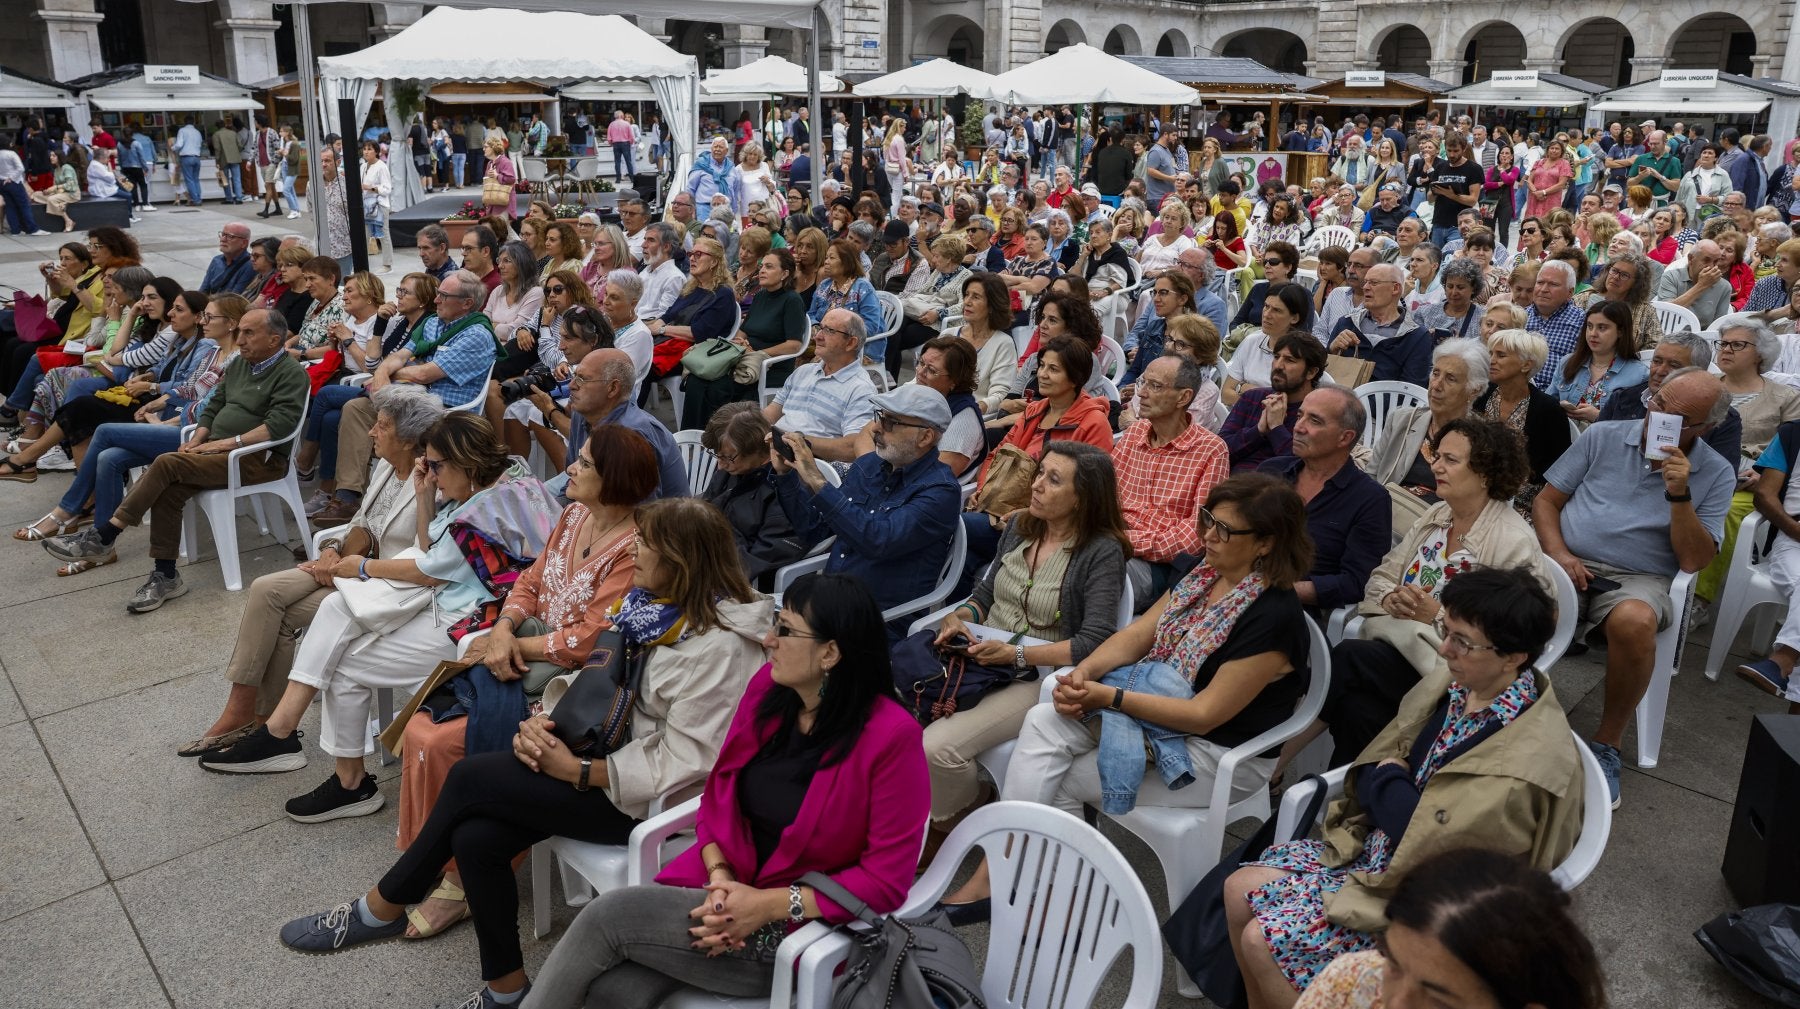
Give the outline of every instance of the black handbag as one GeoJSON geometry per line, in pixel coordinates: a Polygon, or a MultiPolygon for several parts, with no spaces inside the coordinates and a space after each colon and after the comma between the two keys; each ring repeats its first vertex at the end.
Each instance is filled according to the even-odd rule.
{"type": "Polygon", "coordinates": [[[832,981],[831,1009],[984,1009],[981,986],[982,977],[975,960],[941,908],[912,919],[877,915],[863,902],[825,874],[814,872],[803,875],[797,882],[808,886],[852,913],[860,921],[844,929],[854,940],[843,971],[832,981]]]}
{"type": "Polygon", "coordinates": [[[1034,680],[1038,677],[1035,666],[1020,672],[1009,667],[988,666],[971,660],[957,652],[942,649],[934,644],[937,630],[923,630],[896,643],[891,650],[892,675],[902,702],[922,725],[975,706],[982,697],[1017,680],[1034,680]]]}
{"type": "Polygon", "coordinates": [[[1216,864],[1200,881],[1163,925],[1162,933],[1176,959],[1209,1000],[1222,1009],[1246,1009],[1247,995],[1231,943],[1224,901],[1225,880],[1245,862],[1255,860],[1274,844],[1304,837],[1316,821],[1328,790],[1324,778],[1311,774],[1292,787],[1311,789],[1294,837],[1276,839],[1277,816],[1271,815],[1244,843],[1216,864]]]}
{"type": "Polygon", "coordinates": [[[631,720],[648,650],[627,643],[618,631],[610,629],[601,633],[589,657],[550,713],[554,733],[576,756],[598,756],[611,753],[629,740],[631,720]]]}

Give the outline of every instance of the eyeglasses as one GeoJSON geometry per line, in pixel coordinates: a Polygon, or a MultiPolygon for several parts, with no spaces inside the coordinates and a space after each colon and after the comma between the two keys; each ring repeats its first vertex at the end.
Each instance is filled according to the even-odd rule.
{"type": "Polygon", "coordinates": [[[434,477],[440,475],[443,466],[447,464],[448,460],[434,460],[427,458],[422,460],[427,469],[434,477]]]}
{"type": "Polygon", "coordinates": [[[844,330],[821,323],[815,326],[816,331],[822,333],[830,333],[847,339],[851,338],[851,334],[844,330]]]}
{"type": "Polygon", "coordinates": [[[782,623],[777,619],[772,626],[772,631],[777,637],[784,638],[791,637],[817,640],[821,636],[814,634],[806,633],[782,623]]]}
{"type": "Polygon", "coordinates": [[[1246,528],[1234,528],[1222,522],[1208,508],[1200,508],[1199,513],[1199,523],[1202,533],[1217,531],[1219,535],[1219,542],[1223,544],[1228,543],[1233,535],[1244,535],[1253,533],[1254,529],[1246,528]]]}
{"type": "Polygon", "coordinates": [[[1262,264],[1267,268],[1285,266],[1283,260],[1276,258],[1262,260],[1262,264]]]}
{"type": "Polygon", "coordinates": [[[1163,288],[1153,288],[1153,296],[1173,296],[1177,293],[1173,289],[1163,288]]]}
{"type": "Polygon", "coordinates": [[[899,415],[877,410],[874,417],[883,430],[889,432],[898,427],[907,427],[919,429],[933,429],[931,425],[904,420],[899,415]]]}
{"type": "Polygon", "coordinates": [[[1735,352],[1752,349],[1755,345],[1753,341],[1737,340],[1723,340],[1718,343],[1719,350],[1727,350],[1735,352]]]}
{"type": "Polygon", "coordinates": [[[558,295],[565,294],[568,290],[567,285],[559,284],[545,285],[545,291],[547,294],[558,295]]]}
{"type": "Polygon", "coordinates": [[[1476,643],[1461,633],[1447,633],[1444,611],[1440,608],[1433,620],[1433,627],[1444,642],[1445,648],[1450,657],[1461,658],[1473,651],[1497,651],[1497,647],[1491,644],[1476,643]]]}
{"type": "Polygon", "coordinates": [[[583,386],[598,379],[588,377],[577,372],[572,374],[568,382],[568,387],[572,390],[579,386],[583,386]]]}

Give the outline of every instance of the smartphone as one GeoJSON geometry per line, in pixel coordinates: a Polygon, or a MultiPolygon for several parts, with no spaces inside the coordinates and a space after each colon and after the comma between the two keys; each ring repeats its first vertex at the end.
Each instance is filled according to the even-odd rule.
{"type": "Polygon", "coordinates": [[[960,634],[947,640],[940,646],[940,650],[947,653],[968,657],[969,651],[976,642],[966,634],[960,634]]]}
{"type": "Polygon", "coordinates": [[[772,427],[772,446],[775,452],[791,465],[796,459],[796,453],[792,446],[786,442],[785,437],[788,432],[779,427],[772,427]]]}
{"type": "Polygon", "coordinates": [[[1617,591],[1622,588],[1621,583],[1612,579],[1599,576],[1594,576],[1589,578],[1586,591],[1603,593],[1617,591]]]}

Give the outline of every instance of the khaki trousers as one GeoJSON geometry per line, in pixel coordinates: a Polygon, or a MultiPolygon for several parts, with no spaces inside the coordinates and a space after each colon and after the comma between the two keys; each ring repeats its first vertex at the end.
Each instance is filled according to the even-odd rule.
{"type": "MultiPolygon", "coordinates": [[[[114,515],[125,529],[139,524],[146,510],[151,513],[151,541],[149,553],[154,560],[173,560],[178,559],[184,509],[189,500],[202,491],[225,488],[228,483],[228,454],[201,455],[173,452],[157,457],[115,510],[114,515]]],[[[264,453],[241,459],[239,465],[243,484],[269,482],[287,473],[288,461],[285,456],[264,453]]]]}
{"type": "Polygon", "coordinates": [[[376,410],[371,398],[364,396],[351,400],[342,407],[339,431],[339,441],[336,474],[339,489],[359,493],[366,489],[373,456],[373,447],[371,431],[376,418],[376,410]]]}
{"type": "Polygon", "coordinates": [[[236,644],[225,673],[228,682],[258,687],[256,715],[265,717],[273,712],[285,691],[299,636],[312,622],[322,601],[336,590],[320,586],[312,576],[295,568],[259,577],[250,586],[236,644]]]}

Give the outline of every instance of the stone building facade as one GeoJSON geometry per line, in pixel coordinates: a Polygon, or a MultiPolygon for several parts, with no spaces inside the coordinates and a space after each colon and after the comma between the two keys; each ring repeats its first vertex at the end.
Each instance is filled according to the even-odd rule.
{"type": "MultiPolygon", "coordinates": [[[[1795,0],[1729,6],[1721,0],[1604,0],[1574,5],[1543,0],[1501,3],[1482,0],[1105,0],[825,0],[824,67],[851,74],[875,74],[941,55],[995,73],[1029,62],[1044,53],[1080,41],[1120,54],[1248,56],[1280,69],[1324,76],[1362,67],[1423,73],[1454,83],[1484,79],[1496,69],[1552,69],[1613,87],[1654,77],[1663,68],[1709,67],[1800,82],[1800,46],[1789,46],[1795,0]]],[[[254,83],[293,69],[292,17],[310,16],[315,51],[322,56],[351,51],[387,37],[423,15],[421,3],[340,3],[304,6],[253,0],[11,0],[24,16],[0,18],[0,63],[27,73],[64,80],[130,62],[192,64],[240,82],[254,83]]],[[[711,66],[736,66],[770,53],[804,61],[804,36],[798,32],[717,23],[642,18],[642,26],[711,66]]]]}

